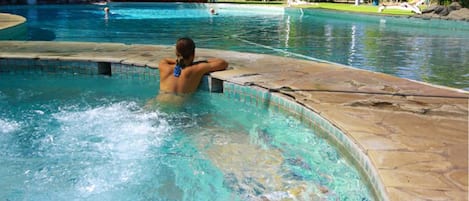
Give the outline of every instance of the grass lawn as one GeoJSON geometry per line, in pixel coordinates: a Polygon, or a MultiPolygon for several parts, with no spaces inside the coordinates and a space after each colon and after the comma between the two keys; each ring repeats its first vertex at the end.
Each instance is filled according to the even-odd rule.
{"type": "Polygon", "coordinates": [[[258,0],[260,1],[255,1],[237,0],[216,0],[217,3],[225,3],[242,4],[253,4],[270,5],[276,5],[285,6],[286,0],[284,1],[277,1],[279,0],[271,1],[264,1],[258,0]]]}
{"type": "Polygon", "coordinates": [[[317,8],[334,10],[351,12],[366,13],[379,14],[392,15],[413,15],[413,13],[409,11],[402,10],[396,9],[385,9],[382,13],[378,13],[378,6],[369,5],[365,4],[361,4],[358,6],[353,5],[355,4],[332,3],[316,3],[318,4],[304,5],[299,6],[297,7],[306,8],[317,8]]]}
{"type": "MultiPolygon", "coordinates": [[[[333,10],[350,12],[365,13],[391,15],[413,15],[413,12],[407,11],[396,9],[385,9],[382,13],[378,13],[378,6],[375,6],[364,4],[357,6],[353,4],[339,3],[310,3],[312,4],[299,5],[294,7],[313,9],[328,9],[333,10]]],[[[235,0],[217,0],[218,3],[224,3],[247,4],[252,4],[273,5],[286,6],[286,0],[282,1],[257,1],[235,0]]]]}

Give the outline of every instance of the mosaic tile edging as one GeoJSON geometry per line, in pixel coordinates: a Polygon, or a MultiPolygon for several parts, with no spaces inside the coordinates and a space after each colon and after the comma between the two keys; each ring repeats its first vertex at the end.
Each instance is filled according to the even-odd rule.
{"type": "MultiPolygon", "coordinates": [[[[39,59],[37,58],[0,58],[0,72],[7,73],[15,73],[20,72],[31,73],[31,72],[51,75],[55,74],[60,75],[60,73],[69,73],[73,75],[77,74],[98,76],[98,61],[84,60],[39,59]]],[[[137,79],[150,80],[159,78],[158,72],[156,69],[145,66],[109,62],[111,65],[112,76],[115,77],[129,79],[137,79]]]]}
{"type": "MultiPolygon", "coordinates": [[[[72,77],[76,75],[101,76],[106,76],[99,74],[98,65],[99,61],[92,60],[56,59],[50,59],[30,58],[26,57],[22,58],[4,58],[0,57],[0,75],[3,73],[34,73],[39,75],[56,76],[70,76],[72,77]]],[[[121,79],[135,79],[155,81],[159,80],[159,72],[156,68],[144,65],[127,64],[115,62],[106,62],[111,64],[111,68],[112,76],[121,79]]],[[[202,79],[198,89],[205,91],[211,91],[215,89],[215,92],[221,92],[217,89],[222,87],[211,84],[212,80],[209,75],[205,75],[202,79]]]]}
{"type": "Polygon", "coordinates": [[[255,102],[256,106],[265,107],[271,107],[276,111],[282,111],[293,114],[302,121],[307,121],[309,125],[323,134],[331,140],[334,146],[335,146],[347,155],[352,158],[352,161],[359,171],[371,186],[373,193],[378,200],[388,201],[389,199],[383,183],[381,181],[376,169],[372,164],[370,160],[365,153],[363,153],[359,147],[338,128],[330,122],[315,112],[298,103],[287,96],[283,95],[283,94],[271,92],[264,88],[252,86],[244,86],[224,81],[223,84],[223,93],[233,98],[238,99],[242,102],[255,102]]]}

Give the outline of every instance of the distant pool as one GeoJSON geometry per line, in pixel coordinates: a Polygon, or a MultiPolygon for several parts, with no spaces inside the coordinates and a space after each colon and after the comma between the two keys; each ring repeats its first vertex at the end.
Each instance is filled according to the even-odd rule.
{"type": "Polygon", "coordinates": [[[88,5],[8,6],[0,7],[0,12],[7,12],[22,15],[28,19],[29,35],[23,39],[34,40],[113,42],[149,44],[173,44],[176,38],[183,36],[192,36],[200,47],[279,55],[308,59],[321,59],[369,70],[436,84],[469,90],[469,22],[464,22],[388,17],[383,17],[316,10],[302,10],[290,8],[285,9],[274,6],[255,6],[216,4],[144,3],[113,3],[109,5],[112,14],[105,16],[102,10],[104,6],[88,5]],[[212,5],[220,15],[210,15],[207,9],[212,5]]]}

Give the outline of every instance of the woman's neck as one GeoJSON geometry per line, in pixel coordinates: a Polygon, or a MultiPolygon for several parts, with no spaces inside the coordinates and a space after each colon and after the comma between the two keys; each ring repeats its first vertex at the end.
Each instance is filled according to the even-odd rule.
{"type": "Polygon", "coordinates": [[[183,62],[185,66],[189,66],[193,64],[193,61],[191,60],[185,60],[184,58],[183,62]]]}

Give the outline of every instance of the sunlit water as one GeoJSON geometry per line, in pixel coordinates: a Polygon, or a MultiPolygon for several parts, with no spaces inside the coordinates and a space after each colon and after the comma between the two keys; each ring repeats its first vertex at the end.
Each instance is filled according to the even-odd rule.
{"type": "Polygon", "coordinates": [[[175,110],[149,104],[157,92],[158,84],[156,80],[122,79],[114,77],[86,76],[63,74],[48,75],[3,73],[0,77],[0,165],[0,200],[222,200],[279,200],[283,199],[306,200],[374,200],[358,173],[346,159],[313,130],[289,115],[265,109],[231,99],[224,95],[199,92],[182,108],[175,110]]]}
{"type": "Polygon", "coordinates": [[[27,18],[29,35],[18,38],[32,40],[83,41],[158,44],[172,45],[178,37],[189,36],[195,39],[199,47],[272,54],[307,59],[321,59],[364,69],[456,88],[469,90],[469,23],[461,21],[432,20],[364,15],[315,10],[284,9],[276,6],[264,7],[256,7],[240,5],[208,4],[143,3],[123,4],[113,3],[109,5],[111,13],[106,16],[103,11],[103,6],[93,5],[51,6],[36,6],[0,7],[0,11],[19,14],[27,18]],[[210,16],[208,6],[213,6],[219,14],[210,16]]]}

